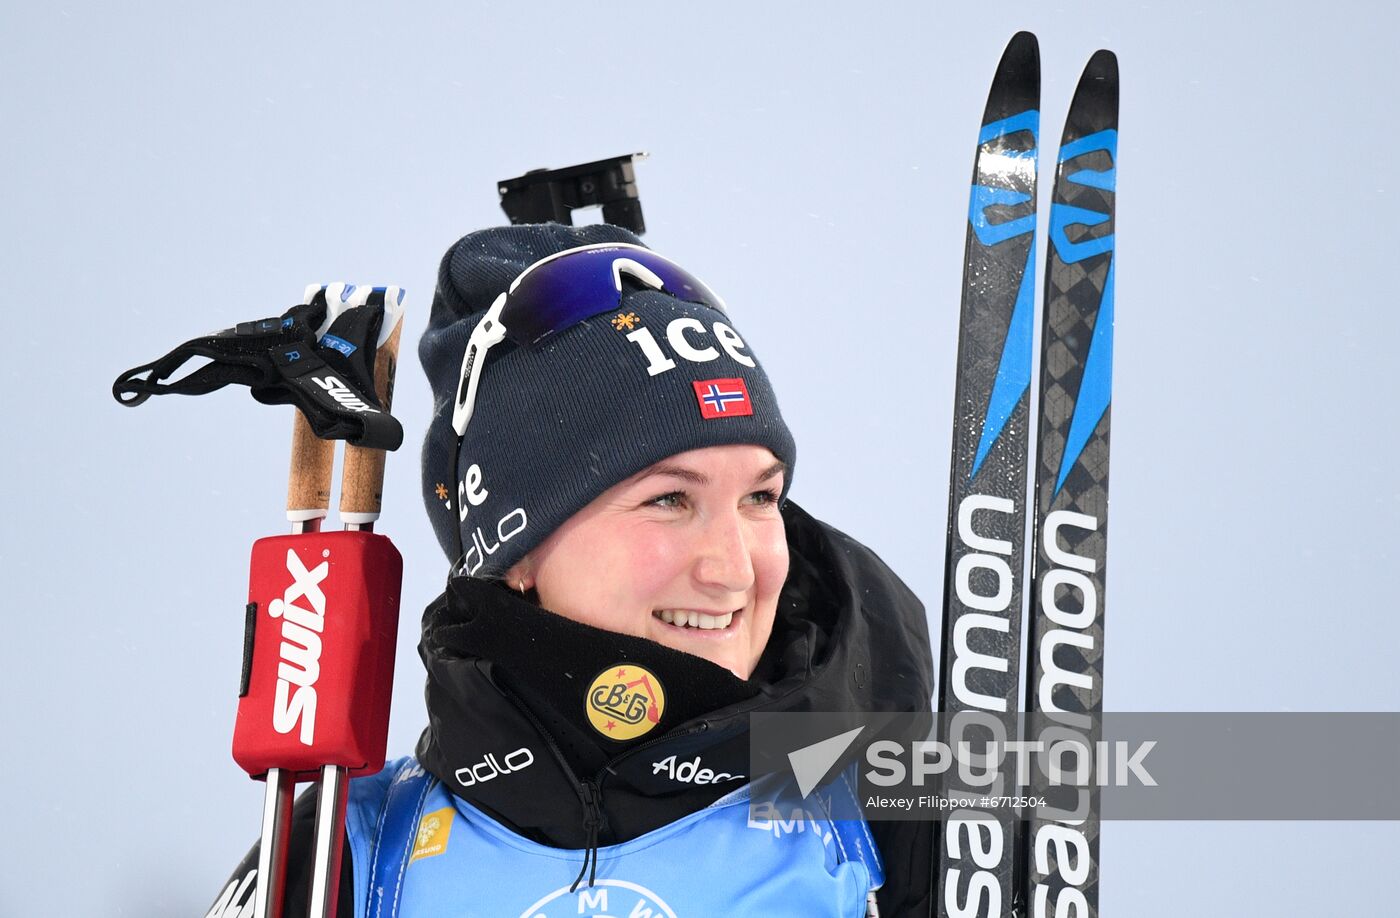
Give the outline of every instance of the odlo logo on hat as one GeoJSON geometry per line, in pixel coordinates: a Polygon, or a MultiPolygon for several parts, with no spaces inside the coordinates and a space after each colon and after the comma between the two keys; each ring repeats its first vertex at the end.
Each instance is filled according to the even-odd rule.
{"type": "Polygon", "coordinates": [[[621,664],[602,672],[593,680],[586,697],[586,715],[591,726],[602,735],[614,740],[625,741],[645,735],[659,724],[665,705],[665,692],[658,678],[646,669],[630,664],[621,664]]]}

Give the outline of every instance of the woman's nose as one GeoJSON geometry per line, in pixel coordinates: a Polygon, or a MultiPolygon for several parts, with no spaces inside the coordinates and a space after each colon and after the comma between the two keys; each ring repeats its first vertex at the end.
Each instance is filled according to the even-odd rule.
{"type": "Polygon", "coordinates": [[[699,546],[695,570],[696,579],[707,585],[721,587],[731,593],[747,592],[754,582],[754,568],[745,524],[737,512],[723,514],[708,521],[699,546]]]}

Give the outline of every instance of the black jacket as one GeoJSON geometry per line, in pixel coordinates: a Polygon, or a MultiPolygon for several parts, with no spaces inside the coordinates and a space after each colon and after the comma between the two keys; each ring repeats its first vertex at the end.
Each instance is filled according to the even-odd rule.
{"type": "MultiPolygon", "coordinates": [[[[617,844],[679,819],[735,789],[734,783],[700,784],[679,782],[653,764],[673,754],[678,762],[700,758],[711,771],[743,775],[748,769],[748,716],[758,712],[849,711],[927,711],[932,690],[932,659],[923,605],[872,551],[787,502],[783,509],[791,563],[770,642],[751,680],[740,680],[713,664],[640,638],[606,632],[553,615],[495,582],[456,577],[425,613],[420,651],[428,671],[427,703],[429,723],[416,749],[419,761],[451,790],[515,831],[542,843],[572,849],[617,844]],[[586,694],[596,675],[618,663],[644,666],[665,685],[667,703],[655,730],[629,744],[601,738],[582,721],[586,694]],[[465,785],[456,777],[463,768],[523,746],[549,751],[535,756],[527,780],[496,780],[465,785]]],[[[930,823],[874,822],[871,826],[886,866],[887,882],[877,898],[885,918],[931,915],[933,835],[930,823]]],[[[288,915],[304,912],[314,803],[305,794],[296,806],[288,874],[288,915]]],[[[342,858],[341,916],[353,916],[349,854],[342,858]]],[[[234,888],[256,864],[256,846],[232,877],[234,888]]]]}

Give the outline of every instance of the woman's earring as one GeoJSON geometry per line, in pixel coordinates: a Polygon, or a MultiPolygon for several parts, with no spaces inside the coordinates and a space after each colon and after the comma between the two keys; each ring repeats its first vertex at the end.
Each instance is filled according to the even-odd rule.
{"type": "Polygon", "coordinates": [[[523,579],[518,579],[518,591],[523,595],[526,591],[525,585],[523,579]]]}

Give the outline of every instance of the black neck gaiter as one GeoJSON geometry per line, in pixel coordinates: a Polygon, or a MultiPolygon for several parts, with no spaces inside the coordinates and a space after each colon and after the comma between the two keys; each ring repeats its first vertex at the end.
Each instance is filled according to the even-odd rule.
{"type": "MultiPolygon", "coordinates": [[[[428,699],[430,726],[419,746],[419,760],[455,792],[525,832],[558,843],[560,834],[571,837],[574,820],[561,811],[562,825],[554,826],[548,800],[557,808],[576,793],[570,786],[588,780],[609,787],[603,773],[609,762],[641,746],[665,741],[676,729],[718,710],[730,709],[760,695],[760,687],[708,661],[638,637],[614,633],[572,621],[542,608],[496,582],[460,577],[450,581],[446,595],[426,612],[421,652],[429,670],[428,699]],[[617,740],[600,734],[587,720],[588,691],[601,674],[627,666],[645,668],[664,687],[666,702],[654,727],[635,739],[617,740]],[[465,786],[453,777],[461,767],[493,754],[497,760],[521,745],[538,752],[527,781],[501,781],[465,786]],[[562,759],[562,783],[548,779],[541,739],[562,759]]],[[[734,773],[746,770],[746,757],[738,754],[747,743],[722,743],[736,753],[732,756],[712,748],[715,760],[734,758],[734,773]]],[[[685,789],[713,800],[734,788],[730,784],[685,789]]],[[[692,810],[705,804],[692,798],[682,808],[692,810]]],[[[692,742],[682,741],[678,748],[693,750],[692,742]]],[[[618,775],[608,774],[612,787],[617,785],[618,775]]]]}
{"type": "Polygon", "coordinates": [[[523,703],[561,747],[578,777],[589,777],[609,759],[639,743],[652,741],[674,728],[704,714],[757,696],[759,687],[706,660],[636,636],[618,634],[573,621],[545,609],[494,581],[456,577],[448,587],[449,613],[456,624],[450,628],[452,648],[490,662],[501,685],[523,703]],[[666,689],[667,703],[657,728],[635,741],[614,741],[590,728],[585,721],[586,694],[595,677],[618,664],[638,664],[659,677],[666,689]]]}

